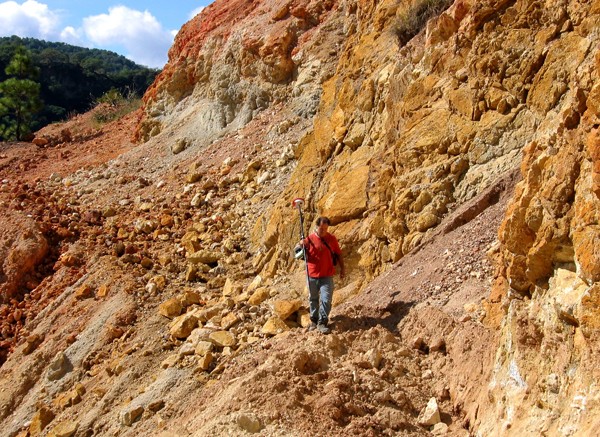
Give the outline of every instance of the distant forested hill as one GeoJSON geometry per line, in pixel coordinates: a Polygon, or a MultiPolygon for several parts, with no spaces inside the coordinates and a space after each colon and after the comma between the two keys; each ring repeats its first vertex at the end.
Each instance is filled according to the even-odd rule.
{"type": "Polygon", "coordinates": [[[124,95],[133,93],[141,97],[159,71],[141,66],[116,53],[105,50],[90,49],[57,42],[48,42],[31,38],[21,38],[13,36],[0,38],[0,82],[6,79],[5,69],[19,44],[30,51],[33,62],[40,70],[38,81],[41,85],[41,98],[44,104],[42,111],[36,115],[33,130],[38,129],[51,122],[66,118],[69,114],[87,111],[99,97],[115,87],[124,95]]]}

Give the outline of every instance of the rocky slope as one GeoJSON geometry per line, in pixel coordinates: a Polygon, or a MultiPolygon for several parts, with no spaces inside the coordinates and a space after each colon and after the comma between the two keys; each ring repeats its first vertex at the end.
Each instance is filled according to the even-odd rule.
{"type": "Polygon", "coordinates": [[[599,3],[571,1],[402,2],[396,1],[228,1],[217,1],[182,28],[170,52],[170,61],[145,97],[140,113],[98,130],[81,128],[82,119],[44,133],[52,148],[4,144],[0,152],[1,259],[3,363],[0,373],[0,418],[8,435],[215,435],[257,433],[264,435],[588,435],[596,428],[598,324],[597,288],[598,128],[600,121],[598,39],[599,3]],[[349,274],[337,287],[333,335],[308,334],[303,271],[289,251],[298,237],[298,218],[289,201],[305,197],[308,222],[328,214],[341,241],[349,274]],[[124,136],[135,123],[136,146],[124,136]]]}

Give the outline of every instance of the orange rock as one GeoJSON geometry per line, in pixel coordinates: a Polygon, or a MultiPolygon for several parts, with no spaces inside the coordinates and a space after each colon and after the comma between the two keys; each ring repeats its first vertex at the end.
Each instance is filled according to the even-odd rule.
{"type": "Polygon", "coordinates": [[[107,296],[109,292],[109,286],[108,284],[104,284],[100,286],[97,293],[97,296],[103,298],[107,296]]]}
{"type": "Polygon", "coordinates": [[[83,285],[79,287],[75,293],[75,297],[78,299],[85,299],[89,298],[94,297],[94,291],[90,284],[84,284],[83,285]]]}

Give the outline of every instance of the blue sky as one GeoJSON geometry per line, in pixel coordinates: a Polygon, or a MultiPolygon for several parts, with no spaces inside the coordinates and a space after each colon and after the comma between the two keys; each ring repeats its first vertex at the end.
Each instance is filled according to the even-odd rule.
{"type": "Polygon", "coordinates": [[[8,1],[0,0],[0,36],[17,35],[21,37],[30,37],[52,41],[58,41],[80,46],[111,50],[123,55],[140,64],[160,69],[166,63],[168,50],[172,44],[174,36],[183,24],[211,2],[207,0],[150,1],[132,0],[28,0],[8,1]]]}

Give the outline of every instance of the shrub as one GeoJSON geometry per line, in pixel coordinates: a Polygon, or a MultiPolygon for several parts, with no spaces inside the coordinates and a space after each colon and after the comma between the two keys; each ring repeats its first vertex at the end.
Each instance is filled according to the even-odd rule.
{"type": "Polygon", "coordinates": [[[399,16],[394,30],[399,40],[399,44],[403,46],[422,30],[430,18],[438,15],[452,4],[452,0],[416,0],[403,14],[399,16]]]}
{"type": "Polygon", "coordinates": [[[113,88],[94,101],[94,118],[97,123],[101,125],[112,121],[122,117],[127,114],[136,110],[141,106],[141,99],[136,96],[135,92],[128,90],[125,96],[118,90],[113,88]]]}

